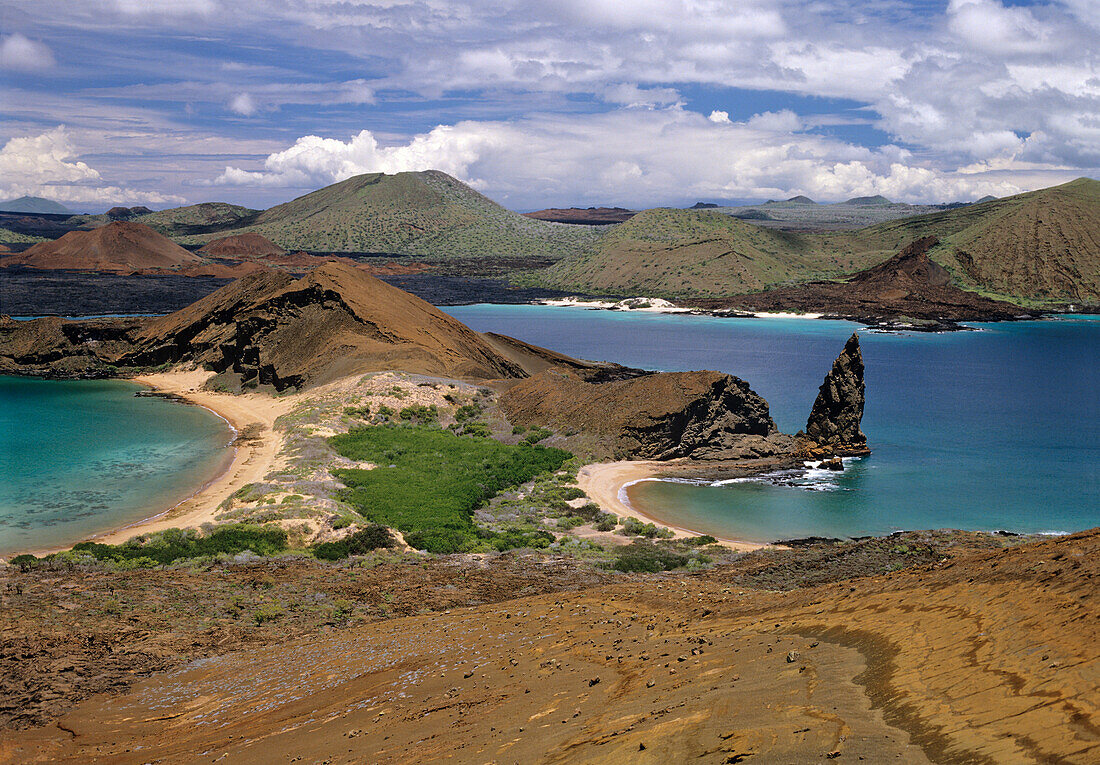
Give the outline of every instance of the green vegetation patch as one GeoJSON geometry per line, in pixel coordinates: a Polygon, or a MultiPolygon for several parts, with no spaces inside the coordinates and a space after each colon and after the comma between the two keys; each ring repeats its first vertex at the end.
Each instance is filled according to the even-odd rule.
{"type": "Polygon", "coordinates": [[[119,562],[138,562],[152,564],[168,564],[181,559],[197,558],[225,554],[237,554],[247,550],[262,556],[271,555],[287,550],[288,543],[286,531],[279,527],[242,524],[228,524],[215,528],[205,535],[194,529],[170,529],[154,534],[137,536],[121,544],[111,545],[92,542],[83,542],[73,546],[73,552],[89,554],[99,560],[119,562]]]}
{"type": "Polygon", "coordinates": [[[511,530],[501,533],[479,528],[473,523],[473,512],[502,490],[522,484],[540,474],[558,470],[572,455],[564,450],[522,444],[512,447],[489,438],[464,436],[436,428],[417,426],[409,427],[365,427],[328,439],[342,457],[379,464],[374,470],[344,469],[334,473],[347,487],[339,497],[354,507],[367,520],[403,531],[407,543],[416,548],[438,553],[463,552],[487,548],[544,547],[554,540],[550,533],[511,530]]]}

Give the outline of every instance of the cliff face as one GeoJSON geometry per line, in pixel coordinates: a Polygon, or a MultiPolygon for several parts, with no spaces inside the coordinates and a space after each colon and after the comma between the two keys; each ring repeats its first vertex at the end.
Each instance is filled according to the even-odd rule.
{"type": "Polygon", "coordinates": [[[807,423],[805,435],[819,446],[828,448],[835,453],[852,454],[866,452],[866,438],[860,429],[865,399],[864,366],[858,336],[853,334],[836,360],[820,388],[807,423]]]}
{"type": "Polygon", "coordinates": [[[501,406],[512,423],[525,426],[547,426],[562,432],[582,432],[594,437],[602,448],[617,458],[667,459],[685,457],[708,459],[769,455],[779,451],[776,427],[770,416],[767,402],[736,377],[712,371],[644,374],[626,379],[608,379],[599,373],[579,374],[554,368],[517,383],[501,397],[501,406]]]}

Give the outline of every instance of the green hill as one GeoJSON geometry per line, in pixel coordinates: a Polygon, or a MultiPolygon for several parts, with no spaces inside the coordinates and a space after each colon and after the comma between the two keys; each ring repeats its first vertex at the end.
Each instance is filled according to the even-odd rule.
{"type": "Polygon", "coordinates": [[[857,253],[845,241],[823,235],[809,235],[759,227],[718,211],[660,208],[645,211],[617,226],[587,252],[561,261],[537,276],[545,284],[563,289],[600,293],[626,293],[671,296],[715,296],[761,290],[769,285],[835,276],[877,264],[877,254],[857,253]]]}
{"type": "Polygon", "coordinates": [[[213,233],[236,227],[256,216],[258,211],[245,207],[222,202],[209,202],[154,212],[134,218],[134,222],[140,222],[167,236],[182,236],[190,234],[213,233]]]}
{"type": "Polygon", "coordinates": [[[960,286],[998,296],[1036,301],[1100,301],[1100,181],[1082,178],[1062,185],[941,212],[884,223],[856,232],[856,246],[879,252],[886,257],[917,238],[934,234],[942,244],[931,253],[933,259],[950,269],[960,286]]]}
{"type": "Polygon", "coordinates": [[[6,228],[0,228],[0,244],[8,244],[35,243],[45,241],[43,237],[36,236],[19,233],[6,228]]]}
{"type": "Polygon", "coordinates": [[[1056,301],[1100,302],[1100,182],[1083,178],[1064,185],[944,211],[895,220],[854,231],[795,233],[761,228],[716,211],[660,209],[643,212],[618,227],[584,253],[556,264],[538,277],[545,284],[568,290],[675,296],[713,296],[757,291],[774,285],[843,275],[879,264],[918,238],[935,235],[942,242],[930,255],[950,270],[959,286],[999,297],[1033,302],[1056,301]]]}
{"type": "MultiPolygon", "coordinates": [[[[232,232],[256,231],[287,250],[382,252],[431,258],[496,256],[536,256],[556,259],[582,251],[601,235],[596,227],[565,225],[527,218],[502,207],[464,184],[439,170],[388,175],[380,173],[361,175],[324,188],[262,212],[232,232]]],[[[211,237],[202,235],[184,238],[187,243],[204,243],[211,237]]]]}

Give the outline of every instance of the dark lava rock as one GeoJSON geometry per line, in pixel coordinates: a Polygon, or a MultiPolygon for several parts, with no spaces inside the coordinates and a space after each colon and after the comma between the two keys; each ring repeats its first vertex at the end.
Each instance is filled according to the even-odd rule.
{"type": "Polygon", "coordinates": [[[771,456],[788,450],[790,437],[777,433],[767,402],[739,378],[713,371],[644,374],[626,379],[610,379],[596,371],[590,374],[565,371],[559,368],[543,372],[513,385],[499,400],[505,413],[512,424],[547,426],[562,432],[582,432],[598,440],[603,449],[617,458],[670,459],[680,457],[703,459],[730,459],[771,456]]]}
{"type": "Polygon", "coordinates": [[[866,453],[866,437],[859,428],[863,414],[865,398],[864,366],[857,333],[853,333],[835,362],[820,388],[807,423],[805,435],[819,446],[828,447],[836,453],[866,453]]]}

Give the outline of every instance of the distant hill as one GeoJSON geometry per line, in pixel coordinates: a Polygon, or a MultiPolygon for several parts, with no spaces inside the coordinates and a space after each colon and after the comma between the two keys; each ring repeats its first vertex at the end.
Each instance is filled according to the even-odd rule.
{"type": "Polygon", "coordinates": [[[33,243],[43,241],[43,237],[16,232],[6,228],[0,228],[0,243],[11,244],[33,243]]]}
{"type": "Polygon", "coordinates": [[[884,223],[856,232],[852,246],[888,254],[923,236],[937,236],[942,244],[931,252],[932,258],[949,269],[960,285],[1001,297],[1038,301],[1067,301],[1100,302],[1100,182],[1083,177],[1067,184],[926,215],[884,223]]]}
{"type": "Polygon", "coordinates": [[[164,210],[142,215],[134,220],[155,229],[165,235],[174,237],[215,232],[239,226],[258,215],[259,211],[245,207],[222,202],[207,202],[198,204],[164,210]]]}
{"type": "MultiPolygon", "coordinates": [[[[940,243],[932,236],[915,241],[891,258],[844,281],[820,281],[773,289],[725,299],[720,307],[734,307],[742,310],[767,311],[821,312],[873,323],[883,320],[910,322],[914,319],[962,321],[1017,318],[1023,312],[1018,306],[1005,302],[992,300],[952,285],[952,276],[946,269],[928,258],[928,250],[940,243]]],[[[720,306],[703,304],[710,308],[720,306]]]]}
{"type": "MultiPolygon", "coordinates": [[[[439,258],[498,256],[558,258],[581,251],[599,236],[589,227],[566,226],[525,217],[505,209],[449,175],[435,170],[388,175],[380,173],[359,175],[259,213],[255,218],[244,222],[232,233],[258,232],[283,248],[333,252],[378,252],[439,258]]],[[[180,240],[190,243],[204,243],[212,237],[202,235],[180,240]]]]}
{"type": "Polygon", "coordinates": [[[818,203],[806,196],[802,195],[798,195],[785,200],[768,200],[765,205],[815,205],[818,203]]]}
{"type": "Polygon", "coordinates": [[[0,202],[0,211],[48,214],[74,214],[72,210],[55,201],[39,197],[22,196],[16,199],[3,202],[0,202]]]}
{"type": "Polygon", "coordinates": [[[545,284],[561,289],[655,296],[709,296],[757,291],[775,285],[842,276],[881,263],[915,240],[934,235],[941,243],[930,252],[931,258],[947,269],[959,286],[1009,300],[1100,303],[1100,182],[1083,178],[1064,185],[982,203],[887,222],[853,231],[795,233],[768,229],[735,219],[719,211],[647,210],[612,231],[583,254],[566,259],[540,274],[545,284]]]}
{"type": "Polygon", "coordinates": [[[979,204],[992,201],[996,201],[998,198],[991,195],[987,195],[977,200],[976,200],[975,204],[979,204]]]}
{"type": "Polygon", "coordinates": [[[643,211],[609,232],[586,253],[559,262],[538,275],[547,286],[596,293],[618,293],[675,296],[731,294],[762,289],[774,283],[829,277],[874,265],[873,256],[863,257],[820,245],[820,238],[759,227],[718,211],[661,208],[643,211]]]}
{"type": "Polygon", "coordinates": [[[888,205],[893,203],[887,198],[879,194],[874,196],[867,196],[857,197],[846,200],[843,204],[859,206],[871,206],[888,205]]]}
{"type": "Polygon", "coordinates": [[[83,270],[103,272],[130,273],[147,269],[175,269],[201,263],[199,258],[147,226],[130,222],[116,222],[88,231],[73,231],[56,240],[39,242],[18,255],[2,260],[4,266],[18,265],[42,269],[83,270]]]}

